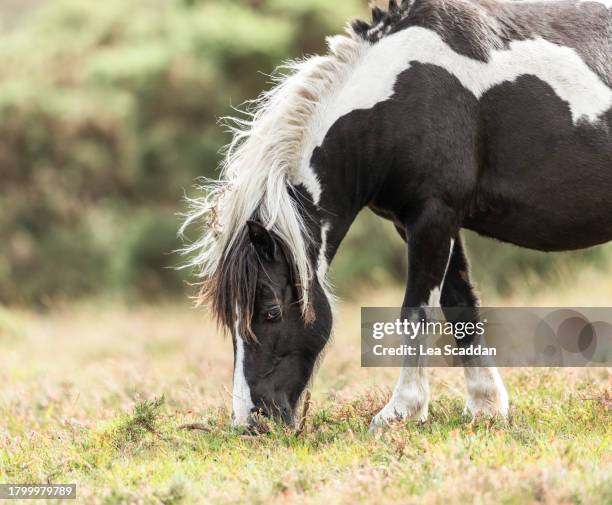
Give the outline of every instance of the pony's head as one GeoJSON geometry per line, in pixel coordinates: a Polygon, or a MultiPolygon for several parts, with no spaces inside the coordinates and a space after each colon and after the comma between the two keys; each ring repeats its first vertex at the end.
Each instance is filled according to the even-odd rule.
{"type": "Polygon", "coordinates": [[[218,293],[224,298],[223,290],[227,289],[234,293],[227,293],[226,309],[231,311],[234,349],[233,425],[253,425],[259,416],[271,417],[289,424],[293,423],[296,406],[312,375],[318,358],[329,337],[331,328],[331,311],[328,299],[317,280],[311,284],[308,310],[304,313],[297,273],[290,253],[282,240],[256,221],[248,221],[238,255],[233,259],[235,270],[218,293]]]}
{"type": "Polygon", "coordinates": [[[330,335],[332,321],[329,295],[325,285],[327,227],[322,226],[311,203],[308,212],[296,189],[285,183],[265,196],[274,195],[274,207],[265,198],[253,206],[247,204],[251,193],[246,194],[224,181],[208,192],[207,198],[194,201],[195,207],[185,226],[197,218],[204,218],[205,232],[201,239],[185,251],[199,253],[192,260],[202,278],[198,301],[208,306],[221,327],[231,333],[234,349],[234,375],[232,401],[234,426],[246,426],[254,424],[259,416],[267,416],[291,424],[297,404],[311,377],[318,358],[330,335]],[[244,218],[241,211],[248,208],[249,218],[244,218]],[[270,208],[274,208],[274,219],[270,218],[270,208]]]}
{"type": "Polygon", "coordinates": [[[326,265],[326,226],[321,227],[311,203],[307,212],[295,189],[285,183],[275,195],[274,220],[269,217],[270,204],[264,199],[252,208],[246,202],[247,195],[225,181],[209,191],[207,198],[194,201],[195,207],[186,224],[199,217],[205,219],[205,233],[199,241],[185,250],[200,253],[191,260],[200,269],[201,285],[198,301],[207,305],[221,327],[231,333],[234,349],[234,375],[232,401],[234,426],[252,426],[260,415],[292,424],[297,404],[311,377],[318,358],[330,335],[332,321],[329,295],[324,286],[326,265]],[[235,211],[247,207],[250,217],[244,218],[235,211]]]}

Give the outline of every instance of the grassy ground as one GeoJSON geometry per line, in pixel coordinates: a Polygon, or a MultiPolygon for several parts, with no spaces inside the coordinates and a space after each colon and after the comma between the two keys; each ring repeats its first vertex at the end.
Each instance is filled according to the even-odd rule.
{"type": "MultiPolygon", "coordinates": [[[[0,482],[31,482],[78,483],[79,503],[326,503],[516,503],[612,503],[612,376],[609,370],[504,370],[511,399],[511,412],[508,421],[471,423],[463,414],[461,370],[431,370],[432,396],[430,419],[424,426],[406,422],[373,437],[366,434],[371,416],[384,404],[397,370],[359,368],[359,303],[339,306],[335,336],[312,389],[312,401],[303,432],[297,435],[274,426],[269,434],[251,437],[230,431],[228,410],[232,362],[231,341],[221,338],[203,315],[185,306],[127,307],[110,304],[64,306],[45,313],[0,309],[0,482]],[[201,423],[196,431],[180,427],[188,423],[201,423]]],[[[581,293],[557,288],[534,297],[518,297],[510,303],[602,305],[612,297],[600,274],[585,273],[580,282],[591,288],[581,293]]],[[[394,305],[401,296],[398,292],[363,299],[363,304],[394,305]]]]}

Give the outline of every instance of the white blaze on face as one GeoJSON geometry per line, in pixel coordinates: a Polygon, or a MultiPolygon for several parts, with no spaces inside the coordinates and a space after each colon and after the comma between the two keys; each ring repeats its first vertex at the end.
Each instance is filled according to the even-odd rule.
{"type": "Polygon", "coordinates": [[[238,323],[236,323],[235,330],[235,358],[233,382],[232,403],[232,426],[243,426],[247,425],[251,410],[254,406],[251,396],[250,389],[246,380],[244,369],[244,342],[238,331],[238,323]]]}

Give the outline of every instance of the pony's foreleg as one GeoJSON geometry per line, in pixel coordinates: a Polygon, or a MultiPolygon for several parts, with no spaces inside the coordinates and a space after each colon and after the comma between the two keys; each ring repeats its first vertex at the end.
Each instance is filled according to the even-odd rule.
{"type": "MultiPolygon", "coordinates": [[[[409,265],[409,276],[402,308],[402,319],[420,319],[428,316],[419,308],[427,306],[439,306],[441,293],[453,245],[453,238],[457,232],[457,220],[453,211],[440,202],[436,202],[427,206],[415,224],[410,227],[408,235],[409,265]]],[[[370,428],[371,432],[391,421],[409,418],[425,421],[428,414],[429,388],[422,356],[407,356],[401,371],[399,378],[388,404],[373,418],[370,428]]]]}
{"type": "MultiPolygon", "coordinates": [[[[467,397],[465,410],[473,416],[493,416],[497,415],[506,416],[508,411],[508,396],[501,377],[491,358],[478,356],[462,356],[467,390],[467,397]]],[[[478,299],[469,278],[469,264],[460,237],[455,241],[441,296],[441,304],[447,320],[453,322],[479,322],[480,318],[478,299]]],[[[485,345],[484,335],[470,338],[456,339],[457,346],[468,347],[480,345],[485,345]]]]}

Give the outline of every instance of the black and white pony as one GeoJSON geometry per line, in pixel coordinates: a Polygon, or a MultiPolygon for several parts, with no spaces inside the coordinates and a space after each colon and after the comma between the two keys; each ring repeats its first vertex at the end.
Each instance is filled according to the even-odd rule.
{"type": "MultiPolygon", "coordinates": [[[[202,238],[188,248],[202,280],[201,301],[208,303],[221,323],[232,332],[234,347],[233,424],[248,425],[257,411],[292,423],[294,411],[332,330],[331,295],[326,279],[327,268],[358,212],[366,206],[393,223],[407,244],[409,273],[403,304],[407,318],[424,306],[465,307],[461,317],[474,321],[479,317],[478,302],[471,285],[460,230],[466,228],[497,239],[541,251],[559,251],[586,247],[612,240],[612,15],[606,4],[593,1],[405,0],[400,6],[391,0],[388,11],[373,9],[373,22],[354,21],[346,35],[329,38],[329,53],[290,64],[290,73],[258,100],[250,120],[238,123],[220,177],[194,205],[185,226],[198,219],[205,223],[202,238]]],[[[428,412],[428,382],[420,363],[407,362],[388,403],[372,421],[374,427],[399,418],[425,419],[428,412]]],[[[467,410],[473,415],[507,415],[508,397],[498,371],[492,366],[466,366],[467,410]]],[[[463,340],[457,345],[472,346],[477,342],[463,340]]]]}

